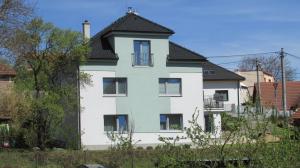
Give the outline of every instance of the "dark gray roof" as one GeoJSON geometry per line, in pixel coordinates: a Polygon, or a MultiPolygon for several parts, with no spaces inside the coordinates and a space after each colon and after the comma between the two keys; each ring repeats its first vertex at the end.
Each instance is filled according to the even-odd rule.
{"type": "Polygon", "coordinates": [[[200,61],[198,62],[206,61],[206,57],[188,49],[177,44],[174,44],[176,43],[170,41],[169,44],[169,50],[168,61],[173,61],[175,62],[180,61],[191,62],[200,61]]]}
{"type": "Polygon", "coordinates": [[[148,33],[152,33],[165,34],[169,35],[174,34],[174,31],[170,29],[158,24],[151,21],[133,13],[127,13],[126,15],[118,19],[114,22],[105,28],[90,39],[91,53],[90,51],[89,59],[111,60],[117,60],[118,58],[116,54],[114,52],[106,37],[103,37],[106,35],[111,32],[129,32],[148,33]]]}
{"type": "Polygon", "coordinates": [[[207,70],[210,70],[214,71],[214,74],[207,74],[203,73],[203,77],[204,81],[208,81],[223,80],[245,80],[245,78],[235,73],[217,65],[212,63],[208,61],[204,63],[203,64],[203,72],[207,70]]]}
{"type": "Polygon", "coordinates": [[[118,58],[116,54],[115,54],[113,49],[109,43],[107,39],[98,37],[97,38],[93,38],[90,40],[90,44],[91,50],[88,58],[92,60],[96,59],[99,60],[117,60],[118,58]]]}
{"type": "Polygon", "coordinates": [[[148,33],[153,33],[166,34],[170,34],[168,35],[174,34],[174,31],[161,25],[151,21],[147,19],[133,13],[127,13],[125,16],[121,17],[111,24],[104,29],[95,36],[101,35],[102,36],[103,36],[111,32],[129,32],[148,33]]]}

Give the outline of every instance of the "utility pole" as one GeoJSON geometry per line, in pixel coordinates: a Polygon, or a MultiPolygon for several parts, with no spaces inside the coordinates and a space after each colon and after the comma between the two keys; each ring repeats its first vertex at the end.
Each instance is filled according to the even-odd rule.
{"type": "Polygon", "coordinates": [[[256,73],[257,77],[257,105],[258,113],[261,113],[262,112],[261,107],[261,95],[260,97],[261,92],[260,87],[260,83],[259,74],[260,64],[257,58],[256,59],[256,71],[257,75],[256,73]]]}
{"type": "Polygon", "coordinates": [[[284,116],[286,123],[287,124],[286,103],[286,82],[285,71],[284,56],[284,51],[282,47],[280,53],[281,65],[282,81],[282,107],[284,115],[284,116]]]}

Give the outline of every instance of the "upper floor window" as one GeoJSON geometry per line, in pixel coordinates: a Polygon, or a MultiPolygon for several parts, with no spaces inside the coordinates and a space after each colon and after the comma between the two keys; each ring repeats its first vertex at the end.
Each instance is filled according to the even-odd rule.
{"type": "Polygon", "coordinates": [[[125,78],[103,78],[103,95],[108,96],[126,96],[127,94],[127,79],[125,78]]]}
{"type": "Polygon", "coordinates": [[[133,62],[133,66],[152,66],[152,59],[150,47],[150,41],[142,40],[134,40],[134,47],[133,62]]]}
{"type": "Polygon", "coordinates": [[[104,131],[114,131],[123,132],[128,130],[128,116],[126,115],[104,115],[104,131]]]}
{"type": "Polygon", "coordinates": [[[204,74],[207,75],[214,75],[215,73],[215,71],[213,70],[204,70],[204,74]]]}
{"type": "Polygon", "coordinates": [[[159,94],[162,96],[181,96],[181,79],[179,78],[159,78],[159,94]]]}
{"type": "Polygon", "coordinates": [[[215,94],[214,96],[215,100],[222,101],[228,101],[229,100],[228,95],[228,90],[217,90],[216,89],[215,94]]]}

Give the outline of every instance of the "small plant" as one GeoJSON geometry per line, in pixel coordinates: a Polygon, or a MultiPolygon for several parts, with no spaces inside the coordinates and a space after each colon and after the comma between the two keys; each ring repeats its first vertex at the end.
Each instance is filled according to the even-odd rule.
{"type": "Polygon", "coordinates": [[[147,145],[146,150],[153,150],[153,147],[152,146],[148,146],[147,145]]]}

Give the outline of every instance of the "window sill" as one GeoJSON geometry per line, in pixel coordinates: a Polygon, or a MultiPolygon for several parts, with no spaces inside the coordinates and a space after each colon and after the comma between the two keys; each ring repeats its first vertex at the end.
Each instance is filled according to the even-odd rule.
{"type": "Polygon", "coordinates": [[[126,131],[104,131],[104,134],[110,133],[119,134],[128,134],[130,132],[126,131]]]}
{"type": "Polygon", "coordinates": [[[181,130],[161,130],[158,132],[163,133],[182,133],[185,131],[181,130]]]}
{"type": "Polygon", "coordinates": [[[146,68],[153,67],[153,65],[132,65],[132,67],[137,68],[146,68]]]}
{"type": "Polygon", "coordinates": [[[127,95],[125,94],[104,94],[103,97],[127,97],[127,95]]]}
{"type": "Polygon", "coordinates": [[[182,97],[182,95],[181,95],[173,94],[175,95],[168,94],[164,95],[160,94],[159,97],[182,97]]]}

